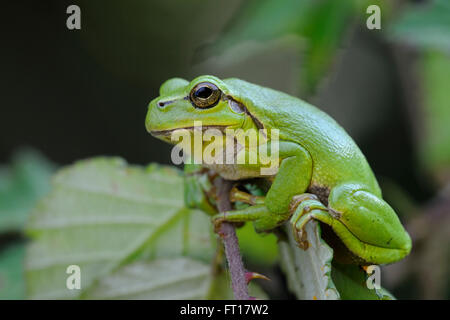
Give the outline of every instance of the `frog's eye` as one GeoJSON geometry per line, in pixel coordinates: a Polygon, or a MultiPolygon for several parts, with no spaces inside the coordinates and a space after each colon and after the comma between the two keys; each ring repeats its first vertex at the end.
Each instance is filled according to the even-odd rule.
{"type": "Polygon", "coordinates": [[[200,108],[210,108],[216,105],[221,97],[221,92],[219,88],[215,85],[211,83],[207,82],[197,84],[191,91],[190,94],[190,99],[194,106],[200,108]]]}

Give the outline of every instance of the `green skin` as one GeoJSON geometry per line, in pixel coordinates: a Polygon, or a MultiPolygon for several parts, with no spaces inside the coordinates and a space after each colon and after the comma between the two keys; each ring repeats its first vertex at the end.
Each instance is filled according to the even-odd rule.
{"type": "MultiPolygon", "coordinates": [[[[178,78],[167,80],[160,88],[160,96],[150,102],[146,120],[146,128],[152,135],[171,143],[169,134],[177,129],[194,127],[194,121],[202,121],[203,127],[227,128],[247,130],[261,128],[279,130],[279,168],[264,199],[244,209],[218,214],[213,217],[215,223],[252,221],[257,232],[268,231],[290,219],[299,246],[306,249],[304,226],[309,220],[314,219],[329,225],[351,253],[363,264],[383,264],[395,262],[406,256],[411,251],[411,239],[401,224],[394,210],[383,200],[378,183],[366,159],[350,136],[328,115],[308,103],[284,93],[233,78],[221,80],[213,76],[201,76],[189,82],[178,78]],[[197,84],[206,82],[214,84],[221,92],[221,99],[212,108],[196,108],[189,94],[197,84]],[[233,100],[245,108],[243,112],[231,107],[233,100]]],[[[212,169],[226,179],[237,180],[258,176],[259,171],[248,165],[217,165],[212,169]]],[[[190,204],[201,203],[201,197],[191,191],[190,204]]]]}

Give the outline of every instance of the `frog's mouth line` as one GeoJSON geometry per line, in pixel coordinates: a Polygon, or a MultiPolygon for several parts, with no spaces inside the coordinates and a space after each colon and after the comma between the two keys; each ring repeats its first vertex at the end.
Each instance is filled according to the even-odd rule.
{"type": "MultiPolygon", "coordinates": [[[[192,126],[190,127],[183,127],[165,130],[156,130],[150,131],[150,134],[157,137],[168,137],[174,132],[177,130],[187,130],[192,131],[200,128],[192,126]]],[[[221,131],[221,132],[225,132],[225,129],[229,127],[228,125],[207,125],[201,127],[203,133],[205,130],[212,129],[217,129],[221,131]]]]}

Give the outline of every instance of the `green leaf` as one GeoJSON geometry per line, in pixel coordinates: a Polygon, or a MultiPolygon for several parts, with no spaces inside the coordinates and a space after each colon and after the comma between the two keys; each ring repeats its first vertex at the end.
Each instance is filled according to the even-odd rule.
{"type": "Polygon", "coordinates": [[[292,0],[286,0],[282,3],[276,0],[254,0],[244,2],[236,17],[225,34],[219,45],[221,49],[232,46],[241,41],[253,40],[264,41],[285,35],[296,31],[302,23],[303,18],[307,16],[310,0],[306,1],[292,0]]]}
{"type": "Polygon", "coordinates": [[[260,234],[256,233],[254,229],[253,224],[247,222],[243,227],[235,229],[239,240],[239,243],[243,257],[257,264],[270,265],[276,263],[278,256],[278,249],[277,240],[276,236],[272,233],[266,234],[260,234]]]}
{"type": "Polygon", "coordinates": [[[428,52],[422,56],[421,62],[421,66],[423,86],[423,104],[422,117],[424,132],[422,139],[419,141],[421,146],[420,155],[422,162],[428,171],[432,172],[439,178],[444,178],[448,179],[450,176],[450,128],[449,124],[450,118],[450,101],[448,97],[448,93],[450,69],[450,56],[439,52],[428,52]]]}
{"type": "Polygon", "coordinates": [[[305,18],[301,28],[297,31],[300,36],[306,38],[306,45],[300,77],[304,93],[309,94],[313,93],[316,87],[327,73],[333,64],[337,51],[352,20],[354,12],[354,4],[350,1],[341,1],[327,0],[325,1],[319,1],[310,6],[308,14],[305,18]]]}
{"type": "Polygon", "coordinates": [[[27,218],[33,206],[37,200],[47,193],[50,187],[50,176],[54,169],[54,165],[47,160],[39,153],[31,149],[23,149],[18,151],[13,155],[11,166],[5,167],[0,167],[0,233],[5,232],[20,231],[24,226],[27,218]]]}
{"type": "Polygon", "coordinates": [[[199,299],[204,299],[210,287],[211,277],[211,269],[209,265],[189,258],[175,258],[173,259],[160,259],[148,262],[140,261],[124,266],[111,274],[100,279],[86,294],[83,298],[90,299],[199,299]]]}
{"type": "Polygon", "coordinates": [[[0,300],[8,299],[23,299],[25,296],[25,284],[23,274],[23,263],[25,251],[23,243],[11,245],[4,249],[0,253],[0,300]]]}
{"type": "Polygon", "coordinates": [[[450,52],[450,2],[447,0],[435,0],[425,4],[412,6],[402,14],[389,30],[391,38],[398,41],[402,41],[422,48],[435,49],[450,52]]]}
{"type": "Polygon", "coordinates": [[[382,288],[380,290],[368,289],[366,285],[367,275],[358,265],[343,265],[332,261],[333,257],[333,251],[321,237],[321,233],[320,224],[313,220],[306,225],[307,239],[310,246],[306,251],[299,248],[292,234],[292,230],[290,225],[286,225],[287,238],[279,241],[280,248],[281,266],[288,279],[288,285],[291,291],[296,295],[298,299],[304,299],[333,300],[337,299],[348,300],[368,300],[395,299],[388,291],[382,288]]]}
{"type": "Polygon", "coordinates": [[[365,12],[362,8],[361,1],[309,0],[288,0],[281,2],[277,0],[255,0],[246,1],[228,28],[215,46],[215,55],[233,47],[239,43],[255,41],[265,43],[270,40],[290,37],[296,48],[301,48],[301,71],[299,76],[302,92],[310,95],[333,64],[338,49],[348,29],[356,19],[356,15],[364,16],[365,12]]]}
{"type": "Polygon", "coordinates": [[[333,263],[331,275],[334,283],[340,294],[342,300],[391,300],[395,299],[388,291],[382,288],[380,290],[368,289],[366,283],[367,275],[358,265],[342,265],[337,263],[333,263]]]}
{"type": "MultiPolygon", "coordinates": [[[[87,291],[83,298],[88,299],[168,299],[174,300],[207,299],[218,299],[223,300],[234,299],[231,286],[231,282],[227,273],[221,272],[219,275],[213,276],[211,270],[211,266],[203,262],[184,257],[183,258],[161,259],[154,260],[149,262],[145,261],[140,261],[124,266],[111,274],[100,279],[91,289],[87,291]]],[[[260,288],[254,284],[250,284],[249,289],[250,294],[259,299],[263,299],[268,298],[260,288]]]]}
{"type": "Polygon", "coordinates": [[[333,256],[333,251],[325,242],[321,237],[320,225],[315,221],[312,220],[306,224],[307,239],[309,246],[308,250],[303,250],[298,247],[292,233],[292,227],[288,224],[285,228],[287,235],[287,239],[280,239],[279,244],[281,266],[287,278],[289,289],[295,294],[298,299],[315,300],[332,300],[339,299],[339,294],[335,287],[331,278],[331,263],[333,256]]]}
{"type": "Polygon", "coordinates": [[[423,166],[428,172],[433,174],[441,184],[446,184],[450,176],[450,132],[448,124],[450,117],[450,105],[448,97],[448,81],[450,69],[450,2],[446,0],[437,0],[418,5],[412,6],[401,15],[389,30],[389,35],[393,40],[407,43],[423,50],[417,62],[418,80],[421,89],[419,93],[420,117],[422,122],[419,128],[421,134],[418,140],[419,148],[419,156],[423,166]]]}
{"type": "Polygon", "coordinates": [[[209,218],[202,212],[184,208],[182,178],[178,170],[152,165],[146,168],[127,165],[123,160],[116,158],[97,158],[80,162],[59,171],[53,180],[52,192],[39,203],[30,217],[27,232],[33,240],[28,247],[26,259],[26,274],[28,297],[36,299],[77,298],[96,281],[120,271],[121,267],[137,261],[171,258],[188,257],[203,263],[209,262],[214,251],[215,242],[209,218]],[[70,290],[66,288],[66,270],[69,265],[78,265],[81,270],[81,290],[70,290]]]}

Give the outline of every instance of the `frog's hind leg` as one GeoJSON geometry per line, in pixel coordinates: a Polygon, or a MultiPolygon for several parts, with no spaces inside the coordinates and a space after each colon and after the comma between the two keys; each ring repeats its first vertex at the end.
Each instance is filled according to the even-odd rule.
{"type": "MultiPolygon", "coordinates": [[[[379,217],[378,211],[368,212],[372,204],[370,199],[367,203],[358,197],[369,196],[363,193],[362,195],[356,194],[356,201],[351,194],[347,194],[348,198],[356,202],[352,205],[345,207],[345,203],[340,203],[337,207],[332,201],[327,209],[319,200],[310,199],[306,199],[299,204],[290,220],[293,227],[294,235],[299,247],[306,250],[308,246],[305,229],[306,224],[312,219],[317,220],[330,226],[347,248],[355,255],[367,263],[383,264],[397,261],[409,253],[411,245],[409,237],[407,233],[401,229],[396,233],[392,230],[387,230],[390,226],[383,226],[383,221],[388,224],[387,220],[391,221],[399,218],[393,218],[383,219],[379,217]],[[398,247],[393,246],[394,237],[399,233],[398,237],[405,237],[399,240],[404,242],[398,247]],[[392,234],[382,247],[381,245],[387,234],[392,234]],[[349,221],[353,221],[351,227],[349,221]],[[392,247],[388,247],[390,243],[392,247]]],[[[386,208],[382,209],[378,207],[378,210],[386,210],[386,208]]],[[[372,195],[368,197],[376,197],[372,195]]]]}
{"type": "Polygon", "coordinates": [[[332,189],[329,198],[329,203],[328,208],[335,218],[331,226],[335,232],[349,249],[351,251],[368,262],[379,264],[391,263],[401,259],[407,255],[411,249],[411,240],[408,234],[404,229],[393,209],[379,196],[369,191],[363,186],[356,184],[343,184],[332,189]]]}

